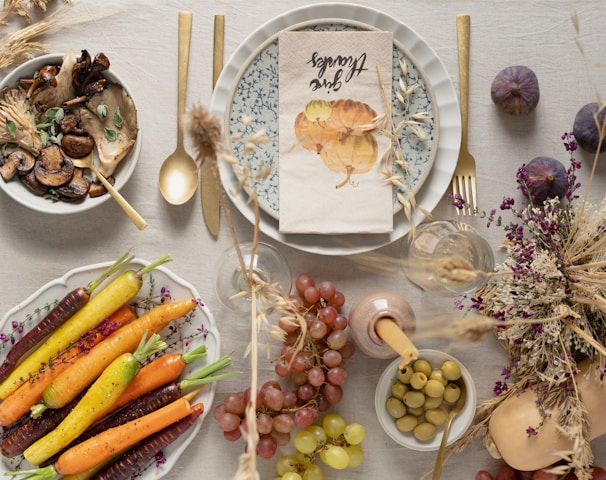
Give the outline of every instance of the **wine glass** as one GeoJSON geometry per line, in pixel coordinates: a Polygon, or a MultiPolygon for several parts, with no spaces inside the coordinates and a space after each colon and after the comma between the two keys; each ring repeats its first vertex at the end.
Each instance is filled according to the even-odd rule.
{"type": "Polygon", "coordinates": [[[485,239],[476,232],[471,226],[461,222],[447,221],[430,221],[419,226],[412,239],[405,243],[402,254],[403,266],[406,276],[414,283],[426,291],[443,295],[460,295],[474,292],[485,284],[488,279],[488,273],[494,270],[495,263],[493,250],[485,239]]]}
{"type": "Polygon", "coordinates": [[[285,294],[289,293],[292,286],[292,276],[290,268],[282,254],[272,246],[263,242],[258,243],[258,249],[253,253],[254,242],[239,243],[239,250],[234,245],[223,252],[216,263],[214,281],[215,293],[224,306],[235,313],[246,313],[251,311],[252,291],[251,286],[258,287],[257,300],[259,307],[267,306],[265,293],[269,293],[276,286],[285,294]]]}

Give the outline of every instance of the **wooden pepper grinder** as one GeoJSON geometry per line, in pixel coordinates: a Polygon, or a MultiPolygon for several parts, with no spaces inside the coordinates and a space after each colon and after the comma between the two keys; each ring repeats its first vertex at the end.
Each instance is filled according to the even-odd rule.
{"type": "Polygon", "coordinates": [[[358,301],[350,312],[350,326],[352,337],[358,348],[367,355],[376,358],[392,358],[398,355],[402,357],[401,367],[418,358],[418,350],[408,336],[416,331],[416,318],[410,305],[399,296],[391,292],[383,291],[375,291],[367,294],[358,301]]]}

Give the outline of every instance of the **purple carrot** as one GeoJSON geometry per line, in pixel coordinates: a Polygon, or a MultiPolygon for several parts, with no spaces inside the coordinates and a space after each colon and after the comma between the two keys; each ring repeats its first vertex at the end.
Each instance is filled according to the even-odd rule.
{"type": "Polygon", "coordinates": [[[64,407],[57,409],[49,409],[42,415],[36,418],[30,417],[21,425],[13,431],[5,438],[0,446],[3,455],[10,458],[14,457],[23,453],[31,444],[51,431],[65,418],[78,402],[85,393],[82,393],[64,407]]]}
{"type": "Polygon", "coordinates": [[[112,413],[93,425],[66,447],[55,455],[51,457],[40,465],[42,467],[54,464],[58,457],[64,452],[75,445],[80,443],[94,436],[103,431],[123,424],[141,417],[171,403],[181,397],[181,391],[177,383],[172,382],[151,392],[128,404],[123,408],[112,413]]]}
{"type": "Polygon", "coordinates": [[[125,263],[130,261],[133,257],[125,254],[109,267],[105,270],[99,278],[91,282],[85,287],[80,287],[73,290],[63,297],[56,306],[10,349],[4,361],[0,366],[0,382],[4,381],[16,366],[20,359],[45,338],[53,331],[64,323],[70,318],[88,302],[93,291],[107,278],[125,263]]]}

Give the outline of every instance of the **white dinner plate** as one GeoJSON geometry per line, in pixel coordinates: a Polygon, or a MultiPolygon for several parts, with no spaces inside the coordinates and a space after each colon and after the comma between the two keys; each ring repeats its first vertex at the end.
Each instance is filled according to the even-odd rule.
{"type": "MultiPolygon", "coordinates": [[[[414,176],[417,180],[415,199],[418,204],[430,211],[437,205],[449,185],[457,160],[461,136],[460,113],[456,94],[447,71],[431,47],[417,34],[403,23],[377,10],[357,5],[336,3],[307,6],[290,11],[267,22],[247,37],[228,60],[214,90],[210,111],[222,119],[226,129],[227,142],[231,144],[231,125],[234,119],[250,113],[250,107],[239,103],[234,96],[243,75],[252,62],[259,61],[258,56],[272,53],[268,48],[282,30],[323,25],[343,25],[350,28],[391,31],[394,37],[394,45],[411,61],[433,102],[435,137],[428,156],[422,160],[414,176]],[[439,120],[439,128],[435,125],[439,120]]],[[[356,234],[340,235],[284,234],[279,232],[279,210],[276,206],[275,180],[266,190],[256,190],[261,199],[260,228],[263,233],[280,242],[307,252],[330,255],[345,255],[370,251],[393,242],[407,234],[412,226],[402,210],[394,215],[394,231],[389,234],[356,234]]],[[[249,202],[248,193],[239,187],[239,182],[231,164],[219,161],[219,167],[224,188],[238,210],[253,224],[255,213],[249,202]]],[[[269,138],[277,138],[277,117],[266,127],[269,138]]],[[[277,157],[264,159],[272,165],[272,175],[277,176],[277,157]]],[[[415,224],[421,222],[424,217],[420,211],[414,211],[412,220],[415,224]]]]}
{"type": "MultiPolygon", "coordinates": [[[[191,298],[199,299],[199,304],[191,314],[173,323],[161,333],[169,347],[166,352],[182,353],[203,344],[207,345],[207,356],[187,366],[181,378],[217,360],[220,354],[220,338],[214,318],[209,310],[203,303],[197,290],[188,282],[182,279],[163,266],[155,268],[145,276],[142,288],[131,304],[137,303],[139,315],[148,301],[156,303],[168,293],[175,301],[191,298]]],[[[107,262],[77,268],[50,282],[5,314],[0,322],[0,331],[3,336],[16,334],[12,322],[25,322],[25,333],[43,317],[54,304],[73,289],[85,286],[91,281],[100,276],[113,262],[107,262]]],[[[190,429],[171,445],[163,450],[166,460],[163,464],[152,463],[136,478],[144,480],[156,480],[167,474],[174,466],[185,449],[195,437],[212,405],[216,388],[215,384],[211,383],[196,397],[195,402],[202,402],[205,406],[204,412],[190,429]]],[[[20,456],[12,459],[2,457],[0,464],[0,476],[9,471],[33,467],[20,456]]],[[[135,258],[126,268],[138,270],[150,262],[135,258]]],[[[0,352],[0,362],[4,359],[11,343],[3,343],[0,352]]],[[[108,278],[104,285],[112,280],[108,278]]]]}

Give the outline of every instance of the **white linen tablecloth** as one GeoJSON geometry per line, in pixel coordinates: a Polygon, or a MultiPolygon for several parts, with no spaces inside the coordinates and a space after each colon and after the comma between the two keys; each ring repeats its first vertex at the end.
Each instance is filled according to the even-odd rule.
{"type": "MultiPolygon", "coordinates": [[[[0,194],[2,312],[10,309],[41,286],[74,267],[113,259],[128,249],[148,261],[170,252],[174,259],[168,268],[194,284],[216,317],[222,340],[222,352],[232,354],[244,375],[218,383],[215,405],[229,392],[244,390],[248,383],[248,359],[239,358],[248,341],[247,321],[226,311],[217,300],[211,284],[215,260],[231,241],[223,218],[218,239],[211,238],[203,222],[199,194],[182,207],[165,203],[156,185],[160,162],[175,149],[177,93],[177,11],[194,11],[187,104],[211,105],[213,14],[226,15],[226,59],[252,31],[275,16],[293,8],[318,2],[290,0],[251,2],[241,0],[87,1],[73,3],[69,15],[88,17],[87,21],[70,26],[43,39],[56,53],[71,48],[107,53],[113,67],[131,88],[138,106],[143,145],[138,167],[122,193],[150,224],[146,230],[138,231],[112,200],[88,213],[56,217],[35,213],[0,194]]],[[[458,91],[458,76],[455,15],[466,12],[471,15],[471,34],[469,146],[477,161],[478,188],[481,209],[497,208],[503,195],[515,195],[515,172],[519,165],[540,154],[566,159],[560,140],[561,133],[571,129],[575,113],[584,104],[594,100],[606,76],[595,64],[604,61],[606,38],[602,20],[604,0],[572,1],[551,0],[494,2],[434,0],[359,0],[359,4],[380,9],[411,27],[431,45],[445,65],[458,91]],[[526,64],[536,71],[541,85],[541,99],[537,111],[528,118],[512,118],[500,113],[490,100],[490,84],[497,71],[512,64],[526,64]],[[572,18],[577,14],[585,57],[577,50],[572,18]]],[[[411,452],[395,444],[382,430],[374,414],[374,386],[387,361],[369,359],[359,353],[347,362],[349,374],[343,402],[334,408],[348,420],[361,422],[367,429],[364,463],[360,467],[340,472],[324,467],[325,479],[349,478],[353,479],[416,478],[433,464],[434,454],[411,452]]],[[[346,313],[368,289],[381,288],[398,292],[412,304],[420,325],[453,308],[452,300],[421,293],[403,278],[363,271],[348,257],[312,255],[262,237],[285,254],[294,273],[307,272],[317,279],[332,279],[347,298],[346,313]]],[[[215,421],[209,415],[200,432],[166,479],[196,478],[229,479],[236,470],[243,443],[226,443],[215,421]]],[[[492,337],[479,344],[449,350],[469,367],[477,383],[478,402],[490,397],[506,357],[492,337]]],[[[443,479],[470,480],[480,468],[494,471],[501,465],[476,443],[446,463],[443,479]]],[[[598,166],[591,199],[600,199],[606,180],[606,162],[598,166]]],[[[253,231],[248,221],[234,210],[235,229],[242,240],[249,240],[253,231]]],[[[485,230],[483,220],[477,216],[470,221],[497,247],[502,237],[497,228],[485,230]]],[[[434,211],[435,219],[455,218],[455,212],[445,197],[434,211]]],[[[597,463],[606,466],[606,442],[602,439],[593,442],[597,463]]],[[[262,480],[273,479],[275,460],[258,462],[262,480]]],[[[272,365],[262,359],[261,380],[273,378],[272,365]]],[[[398,255],[401,240],[379,251],[387,255],[398,255]]],[[[449,348],[445,341],[424,342],[420,347],[449,348]]],[[[590,156],[579,152],[579,158],[589,165],[590,156]]],[[[590,167],[582,168],[580,178],[585,180],[590,167]]]]}

